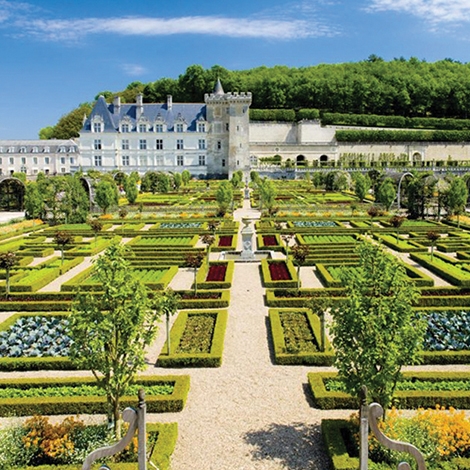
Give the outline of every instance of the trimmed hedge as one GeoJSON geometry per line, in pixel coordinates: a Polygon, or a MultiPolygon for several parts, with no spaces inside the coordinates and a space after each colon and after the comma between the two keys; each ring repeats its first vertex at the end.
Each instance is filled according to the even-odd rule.
{"type": "Polygon", "coordinates": [[[410,253],[410,258],[415,261],[416,261],[426,268],[453,284],[459,286],[466,287],[470,287],[470,272],[466,272],[460,269],[457,265],[438,259],[431,261],[431,256],[428,254],[410,253]]]}
{"type": "MultiPolygon", "coordinates": [[[[106,397],[44,397],[0,399],[0,417],[16,416],[75,414],[101,414],[106,413],[107,406],[106,397]]],[[[141,376],[136,379],[134,383],[145,385],[156,385],[163,382],[174,382],[174,389],[171,395],[154,396],[146,395],[147,412],[153,413],[181,411],[184,407],[189,389],[190,380],[188,375],[172,376],[141,376]]],[[[81,384],[96,384],[96,380],[90,376],[80,378],[52,379],[0,379],[0,388],[17,387],[25,389],[33,387],[47,387],[65,385],[71,386],[81,384]]],[[[121,405],[123,409],[128,406],[136,406],[137,397],[125,396],[121,400],[121,405]]]]}
{"type": "MultiPolygon", "coordinates": [[[[187,299],[181,298],[179,302],[179,308],[183,310],[190,309],[226,308],[229,306],[230,298],[230,290],[219,290],[221,291],[211,290],[205,291],[198,288],[195,299],[191,298],[187,299]],[[217,296],[217,298],[212,298],[212,296],[217,296]]],[[[174,291],[181,296],[185,294],[194,295],[194,290],[186,291],[174,291]]]]}
{"type": "MultiPolygon", "coordinates": [[[[405,409],[415,409],[421,407],[427,407],[434,408],[436,404],[448,407],[452,406],[456,408],[461,408],[466,409],[470,408],[470,391],[396,391],[394,395],[394,403],[398,408],[405,409]]],[[[326,390],[324,382],[325,379],[333,379],[337,377],[337,372],[320,372],[318,373],[308,373],[308,380],[313,397],[314,405],[321,409],[358,409],[359,405],[359,398],[355,397],[343,392],[331,392],[326,390]]],[[[412,380],[424,380],[432,382],[447,380],[470,380],[470,373],[466,372],[402,372],[403,379],[412,380]]]]}
{"type": "Polygon", "coordinates": [[[333,364],[334,354],[327,337],[325,340],[325,352],[303,352],[291,353],[286,351],[286,347],[284,333],[280,318],[281,313],[291,312],[294,313],[298,312],[305,313],[309,325],[317,346],[321,345],[321,340],[320,321],[317,315],[315,315],[308,309],[283,310],[275,309],[269,309],[269,315],[270,325],[274,348],[275,363],[279,365],[303,365],[330,366],[333,364]]]}
{"type": "Polygon", "coordinates": [[[175,351],[178,347],[181,339],[186,327],[186,322],[189,315],[214,315],[216,318],[211,344],[210,353],[179,353],[171,352],[169,356],[167,353],[167,341],[165,344],[158,358],[156,365],[162,367],[221,367],[225,333],[228,316],[226,309],[216,311],[181,311],[173,325],[170,334],[171,350],[175,351]]]}
{"type": "MultiPolygon", "coordinates": [[[[94,266],[91,266],[75,276],[70,280],[61,285],[61,292],[77,291],[79,289],[83,291],[93,291],[97,292],[102,289],[102,285],[98,283],[83,284],[83,282],[90,278],[94,270],[94,266]]],[[[178,266],[163,266],[159,269],[167,269],[167,272],[163,274],[157,282],[145,282],[144,285],[151,290],[164,290],[178,272],[178,266]]],[[[150,267],[146,269],[151,271],[150,267]]]]}
{"type": "Polygon", "coordinates": [[[337,470],[357,470],[359,467],[359,458],[350,456],[341,431],[342,429],[349,433],[351,426],[349,420],[339,419],[323,419],[321,422],[321,433],[330,463],[332,469],[337,470]]]}

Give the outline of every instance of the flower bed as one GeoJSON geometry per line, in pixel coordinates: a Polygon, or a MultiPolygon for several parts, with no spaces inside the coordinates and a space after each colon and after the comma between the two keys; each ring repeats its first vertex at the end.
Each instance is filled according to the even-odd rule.
{"type": "Polygon", "coordinates": [[[295,268],[291,261],[261,259],[261,265],[263,281],[263,285],[268,288],[273,287],[297,287],[297,276],[295,268]]]}
{"type": "MultiPolygon", "coordinates": [[[[106,446],[115,444],[115,440],[106,424],[100,425],[85,426],[83,422],[74,418],[66,418],[63,422],[55,424],[50,423],[48,417],[36,416],[29,419],[23,424],[9,426],[0,431],[0,439],[3,445],[0,449],[0,458],[4,468],[14,468],[18,470],[77,470],[81,470],[85,456],[93,450],[106,446]]],[[[177,437],[177,423],[151,423],[146,425],[148,458],[151,467],[163,470],[170,470],[170,458],[176,445],[177,437]]],[[[111,467],[121,470],[135,470],[137,466],[137,445],[135,438],[121,453],[104,461],[112,460],[111,467]]]]}
{"type": "Polygon", "coordinates": [[[274,281],[280,281],[291,280],[292,278],[291,274],[290,274],[288,269],[286,263],[282,261],[283,262],[270,263],[269,266],[269,270],[271,278],[274,281]]]}
{"type": "Polygon", "coordinates": [[[222,282],[225,280],[225,276],[227,267],[226,265],[210,265],[207,274],[205,282],[222,282]]]}
{"type": "Polygon", "coordinates": [[[263,242],[265,246],[273,246],[278,245],[278,242],[275,236],[276,235],[263,235],[262,238],[263,238],[263,242]]]}
{"type": "Polygon", "coordinates": [[[198,288],[203,289],[229,289],[232,283],[234,267],[234,261],[216,261],[210,263],[208,268],[207,263],[203,262],[202,266],[199,268],[196,279],[198,288]]]}
{"type": "Polygon", "coordinates": [[[170,344],[171,346],[170,355],[167,354],[167,347],[165,344],[157,362],[157,366],[166,367],[218,367],[222,364],[223,345],[227,320],[227,311],[223,310],[217,311],[195,311],[191,312],[185,311],[181,311],[170,332],[170,344]]]}
{"type": "Polygon", "coordinates": [[[293,227],[298,228],[311,228],[326,227],[330,228],[333,227],[337,227],[337,224],[333,221],[322,221],[318,220],[320,221],[292,221],[291,223],[293,227]]]}
{"type": "Polygon", "coordinates": [[[225,236],[220,236],[219,238],[218,247],[228,247],[232,246],[232,242],[233,236],[229,235],[225,236]]]}

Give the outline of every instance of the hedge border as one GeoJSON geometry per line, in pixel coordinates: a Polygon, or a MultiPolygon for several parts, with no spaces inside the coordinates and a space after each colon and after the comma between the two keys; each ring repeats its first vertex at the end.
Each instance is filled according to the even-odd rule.
{"type": "MultiPolygon", "coordinates": [[[[45,397],[0,399],[0,416],[5,417],[41,415],[77,414],[101,414],[106,413],[106,397],[92,396],[88,397],[45,397]]],[[[136,378],[135,383],[145,385],[152,385],[164,382],[174,382],[174,389],[172,395],[160,396],[153,396],[149,395],[146,397],[147,413],[174,412],[181,411],[185,405],[190,385],[190,379],[188,375],[169,375],[167,376],[141,376],[136,378]]],[[[52,379],[0,379],[0,388],[15,387],[24,388],[81,384],[96,384],[96,380],[92,377],[80,377],[82,378],[52,379]]],[[[135,406],[138,398],[124,395],[121,400],[121,407],[135,406]]]]}
{"type": "Polygon", "coordinates": [[[170,334],[170,339],[173,350],[178,346],[185,328],[188,315],[194,315],[211,314],[216,316],[216,321],[213,333],[211,349],[210,353],[199,354],[175,353],[167,354],[167,344],[166,340],[158,359],[156,365],[162,367],[220,367],[222,363],[225,333],[228,318],[228,314],[226,310],[218,310],[214,311],[181,311],[173,325],[170,334]]]}
{"type": "MultiPolygon", "coordinates": [[[[452,406],[456,408],[466,409],[470,408],[470,391],[396,391],[394,397],[394,401],[398,408],[407,409],[415,409],[421,407],[425,407],[433,408],[438,404],[448,407],[452,406]]],[[[338,375],[336,372],[313,372],[308,374],[308,381],[315,406],[321,409],[358,409],[360,399],[343,392],[331,392],[326,390],[324,380],[334,378],[338,375]]],[[[470,373],[466,372],[403,372],[402,375],[404,379],[417,379],[433,381],[446,380],[470,380],[470,373]]]]}

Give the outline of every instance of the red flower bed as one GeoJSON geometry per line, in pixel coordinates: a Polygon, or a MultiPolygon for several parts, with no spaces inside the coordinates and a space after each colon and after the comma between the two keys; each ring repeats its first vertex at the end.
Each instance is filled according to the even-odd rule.
{"type": "Polygon", "coordinates": [[[274,235],[264,235],[263,238],[263,242],[265,246],[274,246],[278,245],[276,238],[274,235]]]}
{"type": "Polygon", "coordinates": [[[226,265],[211,265],[209,268],[206,279],[206,282],[222,282],[225,280],[225,276],[226,270],[227,269],[226,265]]]}
{"type": "Polygon", "coordinates": [[[270,263],[269,266],[270,275],[272,280],[275,281],[279,281],[290,280],[292,279],[288,270],[286,264],[283,260],[282,262],[270,263]]]}
{"type": "Polygon", "coordinates": [[[232,236],[220,236],[218,246],[221,247],[227,247],[232,245],[232,236]]]}

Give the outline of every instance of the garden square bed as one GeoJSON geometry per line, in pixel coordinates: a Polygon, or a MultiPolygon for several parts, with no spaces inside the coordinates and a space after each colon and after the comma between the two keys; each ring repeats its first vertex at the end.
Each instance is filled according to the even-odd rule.
{"type": "Polygon", "coordinates": [[[215,261],[208,264],[205,261],[198,270],[196,277],[197,287],[201,289],[230,289],[232,284],[234,268],[234,261],[215,261]]]}
{"type": "Polygon", "coordinates": [[[157,366],[166,367],[218,367],[222,364],[223,346],[228,315],[226,310],[219,310],[217,311],[181,311],[172,327],[170,334],[170,354],[167,353],[168,343],[166,342],[157,360],[157,366]]]}
{"type": "Polygon", "coordinates": [[[334,356],[333,351],[329,342],[325,334],[325,351],[321,352],[321,327],[319,318],[308,309],[269,309],[269,315],[270,325],[274,348],[274,355],[276,364],[283,365],[306,365],[331,366],[333,362],[334,356]]]}
{"type": "Polygon", "coordinates": [[[267,288],[287,288],[291,287],[293,288],[297,287],[297,273],[292,261],[261,259],[261,269],[263,285],[267,288]]]}

